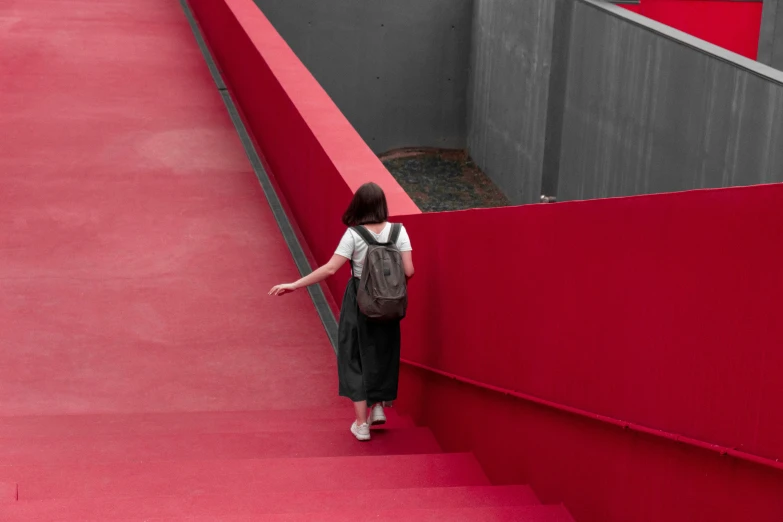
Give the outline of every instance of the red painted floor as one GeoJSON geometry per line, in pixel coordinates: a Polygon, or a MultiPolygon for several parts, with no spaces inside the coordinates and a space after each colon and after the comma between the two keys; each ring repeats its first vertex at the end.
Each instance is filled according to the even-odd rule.
{"type": "Polygon", "coordinates": [[[430,431],[390,412],[390,423],[370,443],[360,444],[350,436],[351,407],[337,397],[334,353],[306,292],[275,300],[265,294],[273,284],[294,279],[298,275],[177,0],[4,0],[0,7],[0,356],[0,521],[167,520],[341,520],[372,515],[379,520],[570,520],[562,508],[542,507],[525,486],[491,487],[473,456],[442,454],[430,431]]]}
{"type": "Polygon", "coordinates": [[[306,292],[276,301],[265,295],[270,286],[298,275],[177,0],[5,0],[0,6],[0,71],[0,112],[0,185],[2,189],[0,249],[0,317],[4,362],[0,367],[0,410],[5,415],[215,410],[279,409],[337,405],[334,355],[306,292]]]}

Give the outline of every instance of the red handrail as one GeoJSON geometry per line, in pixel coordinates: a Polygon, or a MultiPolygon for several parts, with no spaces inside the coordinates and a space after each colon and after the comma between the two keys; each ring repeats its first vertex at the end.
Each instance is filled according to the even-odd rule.
{"type": "Polygon", "coordinates": [[[738,450],[676,434],[621,420],[565,405],[523,393],[499,387],[433,368],[412,361],[401,359],[403,364],[450,379],[479,388],[512,397],[545,407],[612,425],[631,431],[637,432],[707,450],[763,466],[783,471],[783,462],[763,457],[738,450]]]}

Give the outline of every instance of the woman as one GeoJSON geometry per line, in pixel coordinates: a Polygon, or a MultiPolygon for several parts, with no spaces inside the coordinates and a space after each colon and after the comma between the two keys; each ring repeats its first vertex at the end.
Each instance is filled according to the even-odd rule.
{"type": "MultiPolygon", "coordinates": [[[[351,399],[354,404],[356,419],[351,427],[351,432],[360,441],[370,440],[370,425],[383,424],[386,420],[383,410],[383,403],[393,401],[397,394],[400,354],[400,321],[370,321],[359,311],[357,303],[357,290],[369,244],[352,227],[364,227],[378,243],[388,243],[393,227],[388,221],[388,209],[385,196],[381,188],[374,183],[366,183],[357,191],[343,217],[343,223],[348,227],[330,261],[307,276],[294,283],[278,285],[270,290],[269,295],[280,296],[320,282],[335,274],[349,260],[351,264],[353,276],[349,282],[343,299],[340,317],[338,340],[338,371],[340,395],[351,399]]],[[[406,230],[402,225],[395,243],[401,254],[405,275],[409,280],[414,274],[411,244],[406,230]]]]}

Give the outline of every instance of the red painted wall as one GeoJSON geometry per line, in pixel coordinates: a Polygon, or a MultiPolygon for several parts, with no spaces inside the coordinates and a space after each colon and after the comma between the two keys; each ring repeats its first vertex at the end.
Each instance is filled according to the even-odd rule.
{"type": "MultiPolygon", "coordinates": [[[[783,281],[780,263],[783,253],[783,185],[414,216],[405,220],[416,249],[417,278],[411,286],[411,311],[403,330],[403,357],[440,370],[502,388],[518,391],[573,407],[769,457],[783,459],[783,410],[776,405],[783,394],[783,323],[779,319],[783,281]]],[[[563,414],[408,368],[402,402],[420,421],[434,428],[447,450],[474,450],[494,479],[503,482],[528,481],[548,501],[564,501],[578,520],[626,521],[631,520],[783,520],[783,473],[563,414]]]]}
{"type": "Polygon", "coordinates": [[[763,3],[759,1],[715,0],[641,0],[639,5],[622,6],[652,19],[754,60],[757,58],[763,3]]]}
{"type": "Polygon", "coordinates": [[[774,238],[783,237],[783,185],[770,186],[486,210],[419,215],[405,220],[415,243],[427,246],[416,251],[420,280],[413,283],[412,311],[405,328],[405,357],[452,373],[595,412],[783,460],[783,408],[774,408],[773,398],[783,396],[783,323],[781,319],[783,287],[783,244],[774,238]]]}
{"type": "MultiPolygon", "coordinates": [[[[417,278],[411,285],[410,313],[403,330],[403,358],[453,374],[584,410],[772,458],[783,459],[783,410],[776,405],[783,394],[783,324],[779,319],[783,281],[779,260],[783,258],[783,185],[413,216],[405,220],[415,246],[417,278]]],[[[493,479],[504,482],[529,481],[546,501],[564,501],[578,520],[626,521],[631,520],[783,520],[783,471],[766,469],[702,450],[627,432],[407,368],[402,405],[435,430],[447,450],[475,450],[493,479]]]]}
{"type": "MultiPolygon", "coordinates": [[[[251,0],[189,0],[211,50],[247,126],[256,142],[270,174],[280,189],[315,261],[320,264],[326,262],[333,254],[344,228],[337,217],[342,216],[354,191],[364,182],[373,181],[381,185],[386,193],[391,213],[414,214],[420,211],[360,137],[325,92],[258,8],[251,0]]],[[[327,286],[338,303],[348,277],[346,272],[331,280],[327,286]]]]}
{"type": "MultiPolygon", "coordinates": [[[[316,260],[329,258],[342,231],[338,218],[359,183],[374,179],[386,188],[394,214],[402,214],[413,238],[418,275],[411,284],[411,313],[404,325],[404,357],[438,369],[575,407],[771,457],[783,457],[783,410],[776,404],[783,393],[782,325],[779,321],[780,270],[783,186],[769,186],[587,202],[421,215],[250,0],[190,0],[234,96],[316,260]]],[[[446,450],[472,450],[497,482],[530,482],[544,501],[564,501],[579,521],[702,520],[779,521],[783,516],[783,472],[534,405],[408,367],[403,370],[400,404],[435,431],[446,450]]],[[[347,272],[329,286],[339,297],[347,272]]]]}

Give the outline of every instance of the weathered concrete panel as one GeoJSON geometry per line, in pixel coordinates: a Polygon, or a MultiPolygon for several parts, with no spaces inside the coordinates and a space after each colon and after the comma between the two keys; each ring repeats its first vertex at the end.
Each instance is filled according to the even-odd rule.
{"type": "Polygon", "coordinates": [[[549,197],[555,196],[558,192],[564,106],[565,95],[568,83],[568,74],[570,43],[574,1],[570,0],[553,0],[556,2],[552,41],[550,78],[549,85],[547,121],[543,164],[541,193],[549,197]]]}
{"type": "Polygon", "coordinates": [[[541,190],[547,123],[547,109],[551,67],[552,37],[557,3],[561,0],[475,0],[468,109],[468,150],[473,159],[514,203],[525,203],[539,200],[541,190]]]}
{"type": "Polygon", "coordinates": [[[365,140],[378,153],[406,146],[426,146],[464,149],[466,132],[466,97],[470,48],[473,0],[396,0],[392,2],[340,0],[254,0],[365,140]]]}
{"type": "Polygon", "coordinates": [[[577,0],[574,12],[563,127],[558,196],[560,200],[582,199],[783,181],[783,73],[774,70],[619,8],[590,0],[577,0]]]}
{"type": "Polygon", "coordinates": [[[780,0],[764,0],[761,30],[759,42],[759,46],[758,61],[783,71],[783,6],[780,0]]]}

